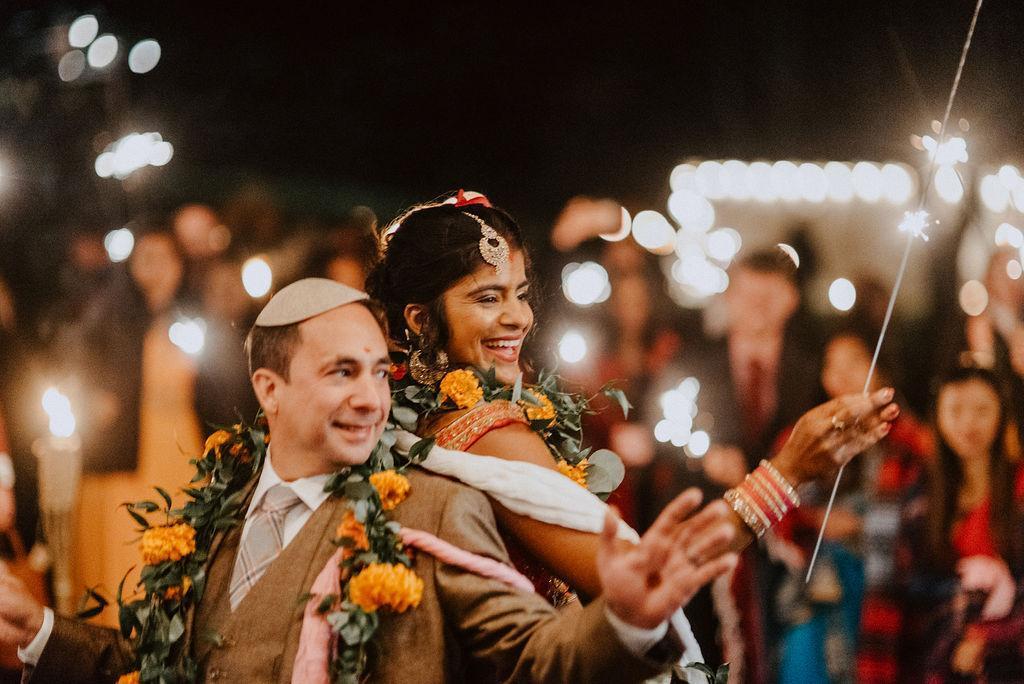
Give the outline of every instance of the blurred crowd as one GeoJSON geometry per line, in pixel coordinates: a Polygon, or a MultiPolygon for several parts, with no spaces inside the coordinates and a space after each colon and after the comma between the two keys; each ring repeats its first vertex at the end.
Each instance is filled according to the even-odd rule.
{"type": "MultiPolygon", "coordinates": [[[[990,681],[1024,681],[1024,475],[1020,467],[1020,426],[1024,417],[1024,281],[1007,276],[1008,253],[994,253],[986,282],[990,302],[981,315],[968,316],[950,302],[913,335],[898,324],[879,358],[871,387],[894,386],[903,410],[895,429],[880,445],[855,460],[844,474],[809,583],[804,580],[833,482],[819,482],[799,493],[805,504],[745,553],[737,570],[698,595],[687,609],[708,663],[732,662],[734,682],[970,681],[984,674],[990,681]]],[[[47,385],[57,384],[72,398],[82,442],[83,469],[73,566],[75,591],[99,584],[110,596],[134,559],[132,521],[112,504],[138,499],[153,484],[176,492],[190,476],[189,460],[215,428],[255,416],[241,341],[268,293],[250,294],[241,277],[243,262],[259,253],[272,268],[275,288],[303,276],[325,276],[361,288],[375,254],[374,216],[359,210],[335,220],[302,223],[285,231],[279,214],[256,201],[219,208],[189,203],[168,216],[140,219],[131,225],[135,245],[123,263],[112,263],[101,232],[82,230],[69,235],[63,270],[54,278],[46,310],[25,324],[7,288],[0,282],[0,413],[8,429],[1,431],[0,530],[17,531],[24,548],[31,548],[39,531],[33,441],[46,432],[38,398],[47,385]],[[169,334],[174,325],[200,321],[200,350],[169,334]]],[[[571,315],[586,318],[595,334],[587,358],[559,369],[569,383],[592,392],[614,380],[635,405],[627,419],[609,409],[591,416],[584,435],[589,446],[613,448],[627,464],[627,477],[612,501],[641,530],[682,489],[693,484],[718,497],[782,445],[798,416],[826,398],[863,391],[886,306],[887,287],[869,280],[858,283],[858,303],[848,314],[823,320],[804,304],[811,254],[800,268],[781,250],[742,252],[729,270],[730,287],[704,314],[680,308],[669,297],[656,258],[627,240],[602,244],[598,259],[610,277],[608,302],[571,315]],[[699,381],[692,424],[712,437],[698,454],[657,438],[654,429],[665,412],[664,397],[686,377],[699,381]]],[[[552,296],[541,305],[541,321],[558,319],[563,303],[552,296]]],[[[549,366],[553,357],[536,336],[536,367],[549,366]]]]}
{"type": "Polygon", "coordinates": [[[741,253],[729,270],[730,288],[700,317],[688,316],[669,301],[656,259],[625,240],[604,245],[599,258],[609,275],[612,292],[603,309],[597,358],[574,369],[575,379],[594,391],[608,380],[619,380],[636,408],[627,421],[611,410],[593,416],[586,439],[621,453],[628,464],[626,481],[612,499],[642,529],[674,494],[692,484],[717,497],[783,444],[799,415],[824,399],[886,386],[895,387],[903,411],[892,432],[875,448],[859,456],[845,469],[812,573],[807,572],[834,481],[815,483],[799,492],[804,504],[745,553],[736,571],[699,595],[686,609],[709,662],[730,662],[738,682],[1023,681],[1024,669],[1024,470],[1020,461],[1020,427],[1024,418],[1024,284],[1005,267],[1016,253],[995,251],[984,282],[990,300],[981,315],[967,316],[954,301],[928,321],[895,326],[881,351],[869,388],[865,387],[890,292],[866,278],[857,283],[858,302],[850,312],[829,318],[814,315],[804,304],[809,258],[798,269],[788,253],[777,249],[741,253]],[[700,387],[691,412],[693,427],[713,435],[705,454],[676,446],[652,429],[667,411],[665,404],[684,378],[697,378],[700,387]]]}

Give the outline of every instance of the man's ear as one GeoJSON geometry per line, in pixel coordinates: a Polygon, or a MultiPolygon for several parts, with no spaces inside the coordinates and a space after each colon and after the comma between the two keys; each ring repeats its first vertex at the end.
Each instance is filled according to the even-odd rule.
{"type": "Polygon", "coordinates": [[[408,329],[414,335],[420,335],[428,315],[426,306],[419,304],[408,304],[404,310],[404,315],[408,329]]]}
{"type": "Polygon", "coordinates": [[[279,394],[281,387],[287,383],[280,375],[268,369],[259,368],[254,373],[251,379],[251,383],[255,394],[262,409],[267,416],[276,416],[279,409],[279,394]]]}

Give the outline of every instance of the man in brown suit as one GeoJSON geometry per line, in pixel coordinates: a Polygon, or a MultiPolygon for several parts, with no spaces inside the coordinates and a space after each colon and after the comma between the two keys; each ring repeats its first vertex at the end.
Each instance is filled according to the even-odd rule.
{"type": "MultiPolygon", "coordinates": [[[[365,461],[381,434],[390,409],[387,345],[373,307],[363,293],[328,281],[308,278],[281,290],[261,313],[248,342],[253,385],[274,437],[270,456],[250,490],[245,523],[218,536],[209,554],[206,589],[186,628],[185,643],[199,664],[202,681],[290,682],[302,619],[302,598],[335,549],[329,542],[344,513],[344,502],[322,492],[330,473],[365,461]],[[272,499],[283,514],[275,531],[279,546],[269,555],[255,545],[272,499]]],[[[665,620],[704,583],[733,565],[734,554],[721,554],[735,536],[727,508],[720,501],[689,517],[700,501],[697,492],[686,493],[673,502],[637,546],[615,544],[615,519],[607,519],[599,562],[604,594],[580,611],[558,613],[542,599],[418,554],[413,568],[425,583],[421,606],[400,615],[382,615],[372,682],[522,681],[551,682],[636,682],[663,671],[681,652],[665,620]]],[[[0,642],[18,645],[31,682],[107,683],[133,668],[129,648],[118,632],[57,616],[39,606],[16,580],[0,570],[0,642]]],[[[411,496],[393,512],[397,522],[429,532],[463,549],[509,563],[488,502],[481,493],[444,478],[417,471],[410,473],[411,496]]]]}

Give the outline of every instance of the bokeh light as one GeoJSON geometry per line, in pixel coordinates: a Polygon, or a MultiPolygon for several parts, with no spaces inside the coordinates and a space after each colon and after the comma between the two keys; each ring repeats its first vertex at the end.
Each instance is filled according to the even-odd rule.
{"type": "Polygon", "coordinates": [[[106,234],[103,241],[104,246],[111,262],[118,263],[127,259],[131,254],[134,248],[135,240],[132,231],[127,228],[121,228],[110,231],[106,234]]]}
{"type": "Polygon", "coordinates": [[[621,220],[620,229],[614,233],[600,234],[601,239],[611,242],[617,242],[622,240],[629,236],[632,225],[632,217],[625,207],[621,207],[621,220]]]}
{"type": "Polygon", "coordinates": [[[696,175],[697,167],[689,163],[685,163],[676,166],[670,174],[670,188],[674,191],[690,190],[692,191],[696,190],[696,175]]]}
{"type": "Polygon", "coordinates": [[[962,309],[968,316],[977,316],[983,314],[988,305],[989,296],[986,288],[979,280],[968,280],[962,287],[959,294],[959,302],[962,309]]]}
{"type": "Polygon", "coordinates": [[[862,161],[855,164],[851,172],[851,178],[855,194],[860,199],[866,202],[876,202],[882,197],[882,177],[881,170],[874,164],[862,161]]]}
{"type": "Polygon", "coordinates": [[[914,178],[906,168],[899,164],[890,163],[883,166],[881,170],[881,178],[883,194],[887,201],[895,205],[902,205],[909,201],[915,190],[914,178]]]}
{"type": "Polygon", "coordinates": [[[988,210],[996,213],[1000,213],[1006,210],[1010,202],[1010,189],[1005,186],[997,175],[986,175],[982,180],[980,186],[980,195],[983,203],[988,210]]]}
{"type": "Polygon", "coordinates": [[[49,419],[49,431],[54,437],[67,438],[74,434],[76,427],[76,420],[72,410],[70,400],[55,387],[49,387],[43,393],[41,404],[49,419]]]}
{"type": "Polygon", "coordinates": [[[111,64],[117,56],[119,46],[117,38],[110,34],[105,34],[95,39],[88,48],[87,55],[88,64],[95,69],[101,69],[111,64]]]}
{"type": "Polygon", "coordinates": [[[710,232],[707,237],[706,246],[708,255],[720,262],[727,263],[731,261],[741,249],[742,241],[740,234],[735,229],[729,228],[723,228],[710,232]]]}
{"type": "Polygon", "coordinates": [[[157,41],[151,39],[148,39],[137,42],[130,50],[128,56],[128,64],[129,68],[133,73],[140,74],[144,74],[150,71],[156,67],[161,57],[161,47],[157,41]]]}
{"type": "Polygon", "coordinates": [[[772,166],[767,163],[762,161],[757,161],[752,163],[747,167],[746,174],[747,184],[752,197],[759,201],[768,202],[775,200],[777,198],[772,184],[771,173],[772,166]]]}
{"type": "Polygon", "coordinates": [[[200,318],[181,318],[170,325],[168,332],[169,340],[187,354],[194,356],[202,352],[205,345],[206,322],[200,318]]]}
{"type": "Polygon", "coordinates": [[[688,453],[692,456],[698,458],[702,457],[706,454],[710,447],[710,437],[706,431],[696,431],[691,434],[687,449],[688,453]]]}
{"type": "Polygon", "coordinates": [[[934,186],[939,196],[946,202],[952,204],[957,203],[963,198],[964,192],[964,188],[959,175],[952,166],[941,166],[935,171],[934,182],[934,186]]]}
{"type": "Polygon", "coordinates": [[[125,136],[108,147],[95,161],[95,170],[98,176],[105,178],[113,177],[122,180],[145,166],[164,166],[173,158],[173,148],[171,144],[163,140],[159,133],[150,132],[148,133],[133,133],[125,136]]]}
{"type": "Polygon", "coordinates": [[[825,164],[824,168],[824,172],[828,181],[828,196],[831,200],[839,202],[849,202],[854,196],[855,192],[850,167],[844,163],[832,161],[825,164]]]}
{"type": "Polygon", "coordinates": [[[800,175],[799,169],[795,163],[783,160],[775,162],[771,167],[770,178],[774,195],[785,201],[795,201],[801,198],[800,175]]]}
{"type": "Polygon", "coordinates": [[[819,203],[824,201],[828,196],[828,191],[829,187],[828,180],[823,168],[814,163],[804,163],[799,166],[799,190],[803,199],[810,202],[819,203]]]}
{"type": "Polygon", "coordinates": [[[707,199],[696,192],[686,190],[671,193],[668,202],[668,211],[684,230],[693,233],[704,233],[714,225],[715,217],[715,211],[712,205],[707,199]]]}
{"type": "Polygon", "coordinates": [[[73,21],[69,28],[68,35],[68,41],[70,46],[74,48],[82,48],[86,47],[95,40],[98,33],[99,26],[98,21],[94,15],[88,14],[79,17],[73,21]]]}
{"type": "Polygon", "coordinates": [[[1024,274],[1024,268],[1018,259],[1010,259],[1006,265],[1007,276],[1013,280],[1019,280],[1024,274]]]}
{"type": "Polygon", "coordinates": [[[580,332],[573,330],[569,330],[559,339],[558,348],[559,357],[567,363],[574,364],[583,360],[586,356],[588,352],[588,347],[586,339],[580,332]]]}
{"type": "Polygon", "coordinates": [[[635,241],[642,247],[654,253],[662,253],[666,250],[670,251],[675,245],[675,231],[665,217],[657,211],[646,210],[640,212],[633,218],[632,233],[635,241]]]}
{"type": "Polygon", "coordinates": [[[564,268],[562,274],[562,287],[565,297],[575,305],[585,307],[608,300],[611,292],[609,278],[605,268],[596,262],[588,261],[581,264],[571,263],[564,268]]]}
{"type": "Polygon", "coordinates": [[[63,56],[58,64],[58,75],[61,80],[65,82],[70,82],[75,80],[81,76],[85,69],[86,65],[86,58],[84,53],[80,50],[75,49],[70,51],[63,56]]]}
{"type": "Polygon", "coordinates": [[[246,260],[243,265],[241,275],[244,288],[250,297],[257,299],[264,297],[271,289],[273,278],[272,269],[268,262],[262,257],[257,256],[246,260]]]}
{"type": "Polygon", "coordinates": [[[996,246],[1008,246],[1019,249],[1024,245],[1024,234],[1021,230],[1010,224],[1004,222],[999,225],[996,230],[994,240],[996,246]]]}
{"type": "Polygon", "coordinates": [[[831,283],[828,293],[829,303],[836,309],[843,312],[848,311],[853,307],[856,301],[856,291],[855,287],[851,281],[845,278],[838,278],[831,283]]]}

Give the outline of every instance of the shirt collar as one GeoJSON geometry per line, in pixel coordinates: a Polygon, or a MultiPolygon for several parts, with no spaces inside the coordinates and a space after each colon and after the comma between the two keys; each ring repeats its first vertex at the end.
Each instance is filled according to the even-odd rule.
{"type": "Polygon", "coordinates": [[[268,446],[267,456],[249,507],[246,514],[246,518],[259,506],[265,494],[275,485],[283,483],[294,491],[310,511],[314,511],[331,495],[324,491],[324,486],[330,477],[330,473],[301,478],[285,483],[273,467],[271,451],[268,446]]]}

